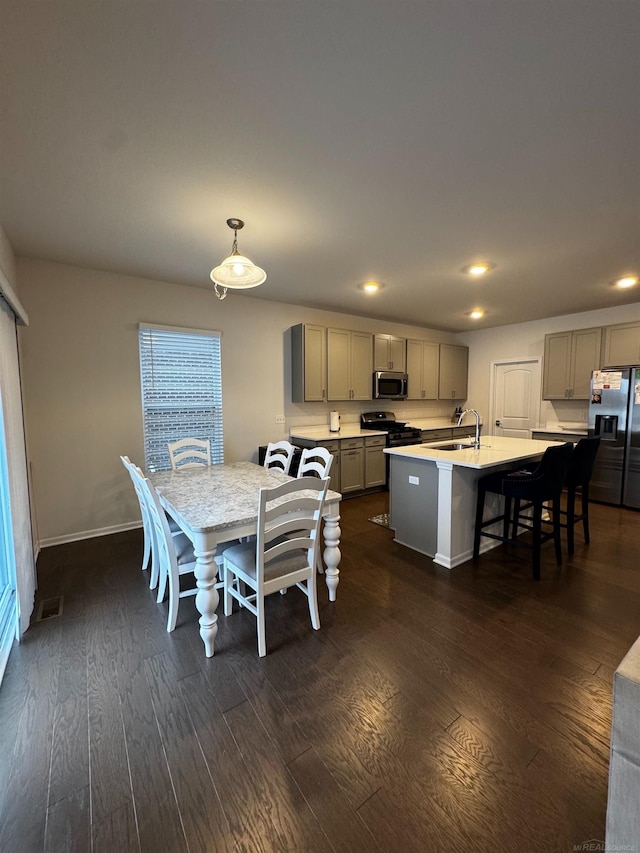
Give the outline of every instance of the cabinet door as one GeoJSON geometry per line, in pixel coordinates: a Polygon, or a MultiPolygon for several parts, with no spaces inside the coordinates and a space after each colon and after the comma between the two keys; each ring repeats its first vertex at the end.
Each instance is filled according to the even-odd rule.
{"type": "Polygon", "coordinates": [[[385,335],[375,335],[374,340],[374,370],[379,371],[389,370],[390,357],[389,344],[389,336],[385,335]]]}
{"type": "Polygon", "coordinates": [[[453,356],[452,385],[453,399],[460,400],[466,400],[468,393],[468,347],[454,346],[453,356]]]}
{"type": "Polygon", "coordinates": [[[383,451],[386,445],[386,441],[385,437],[374,437],[370,439],[365,439],[365,487],[368,488],[386,484],[386,458],[383,451]]]}
{"type": "Polygon", "coordinates": [[[407,399],[422,399],[423,385],[422,379],[423,367],[423,341],[407,340],[407,362],[408,388],[407,399]]]}
{"type": "Polygon", "coordinates": [[[569,375],[571,356],[572,339],[571,332],[561,332],[545,336],[543,379],[543,399],[550,400],[567,398],[570,381],[569,375]]]}
{"type": "Polygon", "coordinates": [[[317,445],[325,448],[332,454],[333,458],[330,471],[330,478],[329,489],[338,492],[341,490],[340,477],[340,442],[337,440],[333,441],[322,441],[317,443],[317,445]]]}
{"type": "Polygon", "coordinates": [[[389,336],[389,353],[390,369],[394,371],[406,371],[406,339],[393,336],[389,336]]]}
{"type": "Polygon", "coordinates": [[[599,369],[601,363],[600,359],[601,351],[602,329],[599,327],[574,331],[572,337],[572,355],[571,360],[570,395],[572,399],[590,399],[590,383],[592,371],[599,369]]]}
{"type": "Polygon", "coordinates": [[[439,399],[450,400],[465,399],[467,395],[468,349],[469,348],[446,344],[440,344],[439,387],[439,399]]]}
{"type": "Polygon", "coordinates": [[[406,339],[391,335],[383,334],[377,334],[374,338],[374,363],[373,370],[381,370],[406,371],[406,339]]]}
{"type": "Polygon", "coordinates": [[[604,337],[602,367],[640,364],[640,322],[620,324],[604,327],[604,337]]]}
{"type": "MultiPolygon", "coordinates": [[[[440,349],[439,344],[424,341],[422,347],[422,370],[423,382],[422,387],[424,399],[438,399],[439,391],[439,369],[440,349]]],[[[465,369],[465,377],[464,381],[466,398],[466,366],[465,369]]]]}
{"type": "Polygon", "coordinates": [[[324,401],[326,397],[326,327],[306,324],[304,328],[304,401],[324,401]]]}
{"type": "Polygon", "coordinates": [[[364,447],[347,450],[342,450],[340,455],[341,459],[341,492],[346,493],[350,491],[361,490],[364,488],[364,447]]]}
{"type": "Polygon", "coordinates": [[[347,400],[351,398],[350,393],[351,389],[349,368],[350,358],[350,344],[351,336],[349,330],[328,329],[327,336],[327,388],[328,400],[347,400]]]}
{"type": "Polygon", "coordinates": [[[372,355],[373,337],[371,333],[359,332],[351,332],[350,364],[351,380],[350,388],[352,393],[350,399],[359,400],[372,400],[372,376],[373,372],[372,355]]]}

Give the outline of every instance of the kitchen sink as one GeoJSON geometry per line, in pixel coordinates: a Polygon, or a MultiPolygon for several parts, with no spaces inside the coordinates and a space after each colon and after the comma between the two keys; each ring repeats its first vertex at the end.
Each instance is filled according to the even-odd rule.
{"type": "MultiPolygon", "coordinates": [[[[470,449],[477,449],[474,443],[462,442],[456,442],[442,445],[435,445],[431,444],[427,445],[430,449],[442,451],[454,451],[470,449]]],[[[486,447],[487,445],[480,444],[480,448],[486,447]]]]}

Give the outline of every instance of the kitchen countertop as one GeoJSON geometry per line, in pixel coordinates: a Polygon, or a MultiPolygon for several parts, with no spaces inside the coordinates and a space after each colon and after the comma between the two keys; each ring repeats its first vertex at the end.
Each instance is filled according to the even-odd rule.
{"type": "Polygon", "coordinates": [[[418,461],[447,462],[460,467],[478,469],[484,469],[541,456],[548,447],[558,445],[559,441],[532,440],[493,436],[481,436],[480,448],[451,451],[438,450],[438,445],[449,444],[451,441],[441,441],[437,443],[408,446],[396,448],[387,448],[383,451],[392,456],[414,459],[418,461]]]}
{"type": "Polygon", "coordinates": [[[293,443],[296,438],[317,441],[323,441],[353,438],[362,438],[381,435],[386,436],[386,431],[382,430],[361,430],[359,423],[344,424],[338,432],[331,432],[328,425],[323,425],[291,427],[290,432],[290,438],[293,443]]]}
{"type": "MultiPolygon", "coordinates": [[[[386,430],[361,429],[359,423],[343,424],[338,432],[331,432],[328,425],[317,425],[290,427],[290,437],[292,441],[296,438],[318,441],[334,440],[344,438],[356,438],[379,435],[386,435],[386,430]]],[[[405,422],[408,427],[424,430],[431,430],[456,427],[458,423],[452,423],[450,418],[435,418],[430,419],[411,419],[405,422]]],[[[475,429],[475,422],[473,416],[467,416],[461,427],[475,429]]]]}

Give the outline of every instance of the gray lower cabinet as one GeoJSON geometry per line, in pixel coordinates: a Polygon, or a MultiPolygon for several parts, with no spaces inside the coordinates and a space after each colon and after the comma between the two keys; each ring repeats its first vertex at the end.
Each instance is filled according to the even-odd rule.
{"type": "Polygon", "coordinates": [[[440,429],[424,430],[422,432],[422,440],[426,443],[449,439],[452,439],[452,428],[441,428],[440,429]]]}
{"type": "Polygon", "coordinates": [[[587,437],[583,434],[580,434],[563,431],[553,432],[532,430],[531,438],[534,440],[571,442],[576,443],[582,438],[587,437]]]}
{"type": "Polygon", "coordinates": [[[386,445],[386,438],[383,436],[373,436],[365,438],[365,487],[370,488],[378,486],[384,486],[386,483],[386,459],[383,451],[386,445]]]}
{"type": "Polygon", "coordinates": [[[362,491],[365,487],[365,447],[363,438],[356,438],[354,439],[342,439],[340,443],[341,447],[340,455],[341,467],[341,492],[344,494],[354,491],[362,491]]]}
{"type": "Polygon", "coordinates": [[[291,439],[293,443],[302,448],[320,446],[326,448],[333,456],[329,489],[346,495],[364,491],[370,488],[382,487],[386,485],[386,457],[383,452],[386,445],[386,437],[382,435],[317,441],[295,437],[291,439]]]}

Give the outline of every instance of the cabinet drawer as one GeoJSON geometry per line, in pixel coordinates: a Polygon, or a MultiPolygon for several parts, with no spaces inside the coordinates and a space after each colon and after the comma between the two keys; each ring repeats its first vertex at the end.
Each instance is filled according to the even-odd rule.
{"type": "Polygon", "coordinates": [[[365,438],[365,443],[367,447],[386,447],[386,436],[373,436],[365,438]]]}
{"type": "Polygon", "coordinates": [[[340,443],[338,439],[333,441],[324,441],[318,442],[317,446],[321,446],[334,455],[340,451],[340,443]]]}
{"type": "Polygon", "coordinates": [[[364,447],[364,438],[355,438],[351,439],[342,439],[340,443],[340,447],[341,451],[362,448],[364,447]]]}
{"type": "Polygon", "coordinates": [[[444,429],[423,430],[422,435],[423,441],[428,442],[444,439],[452,438],[452,429],[442,428],[444,429]]]}

